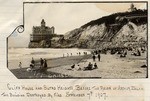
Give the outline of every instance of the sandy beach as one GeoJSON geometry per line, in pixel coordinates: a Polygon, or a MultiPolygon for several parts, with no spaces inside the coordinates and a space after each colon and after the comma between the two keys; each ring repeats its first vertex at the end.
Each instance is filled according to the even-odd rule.
{"type": "MultiPolygon", "coordinates": [[[[92,59],[92,55],[73,56],[67,57],[58,58],[52,59],[47,59],[48,68],[47,73],[48,74],[43,74],[41,75],[40,73],[35,75],[34,71],[32,72],[27,72],[26,69],[28,68],[16,69],[11,69],[11,72],[18,78],[23,79],[32,78],[30,79],[52,78],[91,78],[110,79],[131,79],[146,78],[147,76],[147,67],[142,67],[140,66],[147,65],[146,58],[146,54],[144,53],[143,52],[141,56],[133,56],[128,53],[128,55],[124,58],[120,58],[118,54],[116,54],[112,55],[108,53],[109,54],[101,54],[101,61],[98,61],[97,57],[95,63],[92,59]],[[91,62],[92,64],[97,63],[98,68],[97,69],[89,70],[84,71],[84,67],[88,66],[88,63],[91,62]],[[75,64],[75,68],[73,69],[71,69],[71,65],[72,65],[75,64]],[[78,70],[77,64],[81,69],[82,70],[78,70]]],[[[37,64],[39,63],[37,60],[37,64]]],[[[35,68],[39,68],[38,66],[35,68]]]]}

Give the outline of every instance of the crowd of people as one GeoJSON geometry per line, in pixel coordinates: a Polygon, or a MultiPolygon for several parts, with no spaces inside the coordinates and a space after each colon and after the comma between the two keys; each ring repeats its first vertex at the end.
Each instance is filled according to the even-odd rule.
{"type": "MultiPolygon", "coordinates": [[[[45,59],[40,58],[40,65],[36,64],[36,63],[33,57],[32,56],[31,64],[30,62],[30,67],[25,70],[28,72],[35,72],[34,76],[35,75],[38,73],[42,73],[40,74],[45,73],[46,75],[47,71],[47,60],[45,59]]],[[[22,64],[23,63],[19,62],[19,67],[21,71],[22,69],[22,64]]]]}
{"type": "MultiPolygon", "coordinates": [[[[81,68],[79,64],[74,65],[76,64],[71,65],[71,69],[74,70],[84,70],[82,71],[87,70],[91,70],[99,68],[98,67],[96,62],[95,62],[97,58],[99,63],[101,59],[100,51],[98,50],[96,50],[91,52],[93,61],[94,62],[93,65],[90,61],[88,64],[88,65],[82,68],[81,68]]],[[[88,53],[84,53],[85,55],[88,53]]]]}
{"type": "MultiPolygon", "coordinates": [[[[88,66],[83,65],[85,66],[81,66],[79,63],[73,64],[71,66],[71,70],[76,70],[78,71],[83,70],[83,71],[96,69],[100,68],[97,66],[100,66],[98,62],[102,61],[101,60],[101,54],[107,54],[109,51],[111,55],[115,54],[119,54],[122,59],[122,57],[126,57],[126,56],[128,53],[128,51],[131,51],[131,55],[137,56],[141,56],[142,55],[140,54],[145,52],[145,49],[143,48],[140,49],[142,50],[137,49],[133,51],[133,50],[128,49],[124,48],[115,48],[111,49],[97,50],[91,51],[91,59],[87,65],[88,66]]],[[[47,60],[45,59],[40,58],[38,64],[37,62],[38,60],[35,61],[33,57],[32,56],[31,64],[30,62],[30,67],[26,69],[28,70],[26,71],[35,71],[37,73],[47,73],[47,68],[48,68],[47,64],[47,60]]],[[[68,57],[74,55],[71,53],[67,53],[62,55],[64,56],[62,57],[68,57]]],[[[87,55],[87,52],[82,52],[84,53],[78,52],[77,54],[76,52],[77,56],[83,55],[87,55]]],[[[21,71],[22,68],[22,64],[23,63],[19,62],[19,67],[21,71]]]]}
{"type": "MultiPolygon", "coordinates": [[[[98,68],[97,64],[96,63],[96,59],[98,63],[98,60],[100,63],[101,59],[101,55],[99,54],[105,54],[110,53],[111,55],[116,54],[117,54],[121,57],[119,58],[125,58],[127,56],[128,52],[128,51],[132,51],[130,52],[131,54],[129,55],[140,56],[142,55],[140,54],[145,52],[145,48],[138,49],[138,48],[133,49],[129,48],[122,48],[118,47],[116,48],[110,48],[99,50],[97,50],[91,51],[92,57],[94,63],[95,61],[95,63],[91,64],[93,63],[91,63],[92,61],[90,62],[89,62],[88,66],[84,67],[83,71],[84,70],[90,70],[98,68]]],[[[73,64],[71,67],[71,69],[74,69],[76,66],[77,70],[81,70],[81,66],[80,68],[77,67],[79,67],[78,63],[77,65],[73,64]]]]}
{"type": "MultiPolygon", "coordinates": [[[[97,55],[98,61],[100,61],[101,57],[99,52],[97,55]]],[[[94,62],[95,60],[96,62],[96,55],[94,53],[92,57],[94,62]]]]}
{"type": "Polygon", "coordinates": [[[81,68],[79,64],[74,65],[76,64],[71,65],[71,70],[75,70],[80,71],[81,70],[85,71],[86,70],[90,70],[97,69],[98,68],[97,63],[91,64],[93,63],[89,62],[88,66],[82,68],[82,66],[81,68]]]}
{"type": "MultiPolygon", "coordinates": [[[[83,52],[83,54],[80,52],[76,52],[78,53],[74,54],[74,56],[87,55],[88,53],[87,52],[83,52]]],[[[73,53],[65,53],[64,52],[63,57],[66,57],[73,56],[73,53]]]]}
{"type": "MultiPolygon", "coordinates": [[[[27,72],[34,72],[34,76],[35,75],[38,73],[42,73],[40,74],[44,73],[47,74],[47,68],[48,70],[47,61],[48,60],[41,58],[40,59],[35,61],[33,57],[32,58],[32,59],[30,63],[29,68],[26,69],[27,72]]],[[[78,56],[82,55],[86,55],[89,53],[85,52],[81,53],[82,52],[79,52],[75,54],[78,56]]],[[[66,57],[73,56],[73,53],[67,53],[62,55],[64,56],[62,57],[66,57]]],[[[22,62],[19,62],[18,68],[19,66],[21,72],[22,68],[22,62]]],[[[81,67],[80,69],[79,65],[77,65],[80,71],[81,67]]],[[[74,66],[76,65],[72,66],[72,68],[76,67],[74,66]]]]}
{"type": "Polygon", "coordinates": [[[84,70],[91,70],[99,68],[98,67],[96,63],[94,63],[94,66],[90,61],[87,67],[84,67],[84,70]]]}

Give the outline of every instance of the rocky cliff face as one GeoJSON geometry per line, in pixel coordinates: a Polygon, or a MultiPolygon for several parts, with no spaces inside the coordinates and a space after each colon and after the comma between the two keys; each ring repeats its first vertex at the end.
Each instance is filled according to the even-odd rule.
{"type": "Polygon", "coordinates": [[[50,48],[51,44],[50,42],[45,42],[47,41],[43,40],[39,42],[29,42],[29,43],[28,47],[31,48],[50,48]]]}
{"type": "Polygon", "coordinates": [[[97,48],[116,47],[127,47],[132,45],[133,46],[136,44],[140,45],[147,42],[147,13],[146,9],[145,11],[138,10],[138,11],[131,12],[119,13],[113,14],[90,22],[84,25],[79,28],[73,30],[66,33],[63,40],[66,42],[62,43],[62,46],[67,47],[69,46],[83,48],[97,48]]]}

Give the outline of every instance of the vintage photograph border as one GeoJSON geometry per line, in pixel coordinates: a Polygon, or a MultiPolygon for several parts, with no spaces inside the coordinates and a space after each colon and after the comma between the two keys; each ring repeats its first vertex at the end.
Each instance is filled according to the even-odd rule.
{"type": "MultiPolygon", "coordinates": [[[[23,33],[25,29],[25,11],[24,13],[25,8],[25,4],[39,4],[44,3],[42,4],[51,3],[146,3],[147,9],[147,13],[148,11],[148,1],[60,1],[44,2],[45,1],[41,2],[40,1],[38,2],[23,2],[23,21],[22,25],[17,26],[9,36],[8,35],[6,42],[7,40],[6,45],[7,45],[6,48],[7,52],[6,50],[6,58],[7,64],[6,65],[8,70],[8,38],[16,31],[19,33],[23,33]]],[[[149,70],[148,65],[149,67],[148,62],[148,49],[149,51],[148,43],[149,39],[148,41],[148,27],[149,29],[148,22],[148,13],[147,15],[147,37],[146,35],[147,39],[147,54],[146,59],[147,65],[146,63],[147,67],[147,71],[145,72],[147,72],[146,76],[147,74],[146,78],[133,78],[136,79],[148,79],[149,75],[149,70]]],[[[50,79],[102,79],[99,77],[69,77],[65,78],[57,77],[55,78],[47,78],[50,79]]],[[[18,79],[10,70],[9,71],[18,79]]],[[[119,78],[122,79],[124,78],[119,78]]],[[[41,79],[40,77],[39,79],[41,79]]],[[[114,77],[113,79],[115,79],[114,77]]]]}

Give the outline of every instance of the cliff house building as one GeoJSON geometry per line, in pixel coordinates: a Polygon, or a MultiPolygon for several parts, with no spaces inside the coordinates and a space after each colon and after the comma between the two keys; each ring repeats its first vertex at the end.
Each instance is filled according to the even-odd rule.
{"type": "Polygon", "coordinates": [[[42,19],[41,24],[41,26],[33,26],[32,30],[32,34],[30,34],[30,42],[41,42],[42,40],[49,41],[50,41],[54,34],[54,29],[55,31],[54,27],[50,27],[46,26],[46,21],[45,23],[44,19],[42,19]]]}

